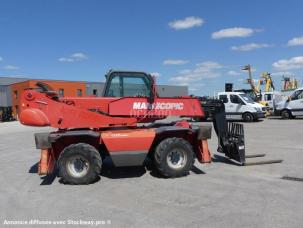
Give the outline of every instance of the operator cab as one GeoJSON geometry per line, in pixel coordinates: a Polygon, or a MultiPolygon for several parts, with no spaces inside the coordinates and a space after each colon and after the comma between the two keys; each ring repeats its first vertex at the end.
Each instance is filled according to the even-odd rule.
{"type": "Polygon", "coordinates": [[[103,91],[103,97],[145,97],[149,99],[149,103],[153,103],[154,97],[153,87],[154,81],[151,75],[143,72],[129,71],[110,71],[106,76],[106,82],[105,87],[103,91]]]}

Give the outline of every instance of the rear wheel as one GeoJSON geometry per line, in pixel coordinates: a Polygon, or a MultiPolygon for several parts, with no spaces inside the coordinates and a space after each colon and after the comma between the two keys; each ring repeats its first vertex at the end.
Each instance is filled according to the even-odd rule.
{"type": "Polygon", "coordinates": [[[290,112],[290,111],[285,109],[285,111],[284,109],[281,113],[282,118],[285,119],[291,119],[292,117],[291,113],[290,112]]]}
{"type": "Polygon", "coordinates": [[[194,153],[192,147],[185,139],[179,138],[173,137],[175,138],[168,138],[162,141],[156,148],[154,155],[154,163],[156,167],[160,174],[167,177],[178,177],[187,175],[192,167],[194,162],[194,153]]]}
{"type": "Polygon", "coordinates": [[[62,178],[64,183],[75,184],[89,184],[95,182],[99,177],[101,171],[102,161],[99,153],[96,148],[88,144],[82,143],[77,144],[72,144],[65,148],[61,154],[58,161],[59,173],[62,178]]]}
{"type": "Polygon", "coordinates": [[[254,118],[252,114],[250,113],[244,113],[242,117],[245,122],[250,122],[254,121],[254,118]]]}

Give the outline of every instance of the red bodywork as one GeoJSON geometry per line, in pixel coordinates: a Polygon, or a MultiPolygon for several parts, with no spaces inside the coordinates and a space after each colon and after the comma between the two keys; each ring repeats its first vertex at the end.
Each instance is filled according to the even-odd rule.
{"type": "Polygon", "coordinates": [[[125,151],[148,151],[155,137],[155,131],[152,127],[151,129],[142,129],[126,130],[122,130],[106,131],[101,133],[101,139],[110,153],[125,151]]]}
{"type": "Polygon", "coordinates": [[[33,90],[25,90],[22,96],[20,105],[21,109],[20,116],[20,122],[25,125],[34,126],[50,126],[56,128],[66,129],[81,128],[106,128],[116,126],[136,126],[137,123],[144,122],[149,122],[171,116],[203,117],[204,113],[201,108],[199,100],[194,98],[156,98],[154,104],[149,104],[146,98],[133,97],[113,98],[94,98],[90,97],[84,98],[65,98],[57,100],[53,98],[53,94],[43,93],[33,90]]]}

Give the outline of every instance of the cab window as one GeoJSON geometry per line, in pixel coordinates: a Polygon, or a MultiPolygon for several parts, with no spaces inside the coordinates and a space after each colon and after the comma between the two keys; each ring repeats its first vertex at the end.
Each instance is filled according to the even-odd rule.
{"type": "Polygon", "coordinates": [[[265,94],[264,96],[264,100],[267,101],[271,101],[272,99],[272,94],[265,94]]]}
{"type": "Polygon", "coordinates": [[[124,72],[117,72],[112,75],[109,79],[107,86],[105,90],[104,96],[109,97],[150,97],[151,93],[151,83],[145,74],[140,73],[124,72]]]}
{"type": "Polygon", "coordinates": [[[111,80],[110,85],[108,89],[107,96],[110,97],[121,97],[120,84],[120,77],[118,76],[114,76],[111,80]]]}
{"type": "MultiPolygon", "coordinates": [[[[252,97],[246,94],[240,94],[241,98],[247,103],[249,103],[253,104],[254,102],[255,101],[251,98],[252,97]]],[[[243,103],[243,102],[240,98],[241,103],[243,103]]]]}
{"type": "Polygon", "coordinates": [[[231,103],[240,104],[242,103],[240,98],[236,95],[230,95],[230,99],[231,103]]]}
{"type": "Polygon", "coordinates": [[[228,103],[228,100],[227,95],[219,95],[219,100],[220,100],[224,103],[228,103]]]}
{"type": "Polygon", "coordinates": [[[291,100],[294,100],[303,99],[303,90],[297,90],[299,91],[294,92],[291,97],[291,100]]]}
{"type": "Polygon", "coordinates": [[[147,85],[142,77],[129,77],[125,76],[127,77],[123,77],[123,96],[131,96],[148,97],[150,96],[149,91],[149,89],[147,85]]]}

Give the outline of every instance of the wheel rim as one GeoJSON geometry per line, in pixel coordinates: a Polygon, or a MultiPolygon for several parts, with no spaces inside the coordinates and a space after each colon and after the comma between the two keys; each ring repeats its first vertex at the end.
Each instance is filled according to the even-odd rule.
{"type": "Polygon", "coordinates": [[[89,168],[89,164],[88,160],[81,156],[74,156],[68,160],[66,164],[68,173],[72,176],[76,178],[80,178],[84,176],[88,173],[89,168]]]}
{"type": "Polygon", "coordinates": [[[247,121],[251,121],[252,119],[252,117],[248,114],[246,115],[245,116],[245,120],[247,121]]]}
{"type": "Polygon", "coordinates": [[[283,114],[284,118],[289,118],[289,113],[286,111],[284,111],[283,114]]]}
{"type": "Polygon", "coordinates": [[[176,169],[180,169],[184,167],[187,161],[187,157],[185,151],[181,149],[175,149],[171,151],[170,151],[167,156],[167,163],[170,168],[176,169]]]}

